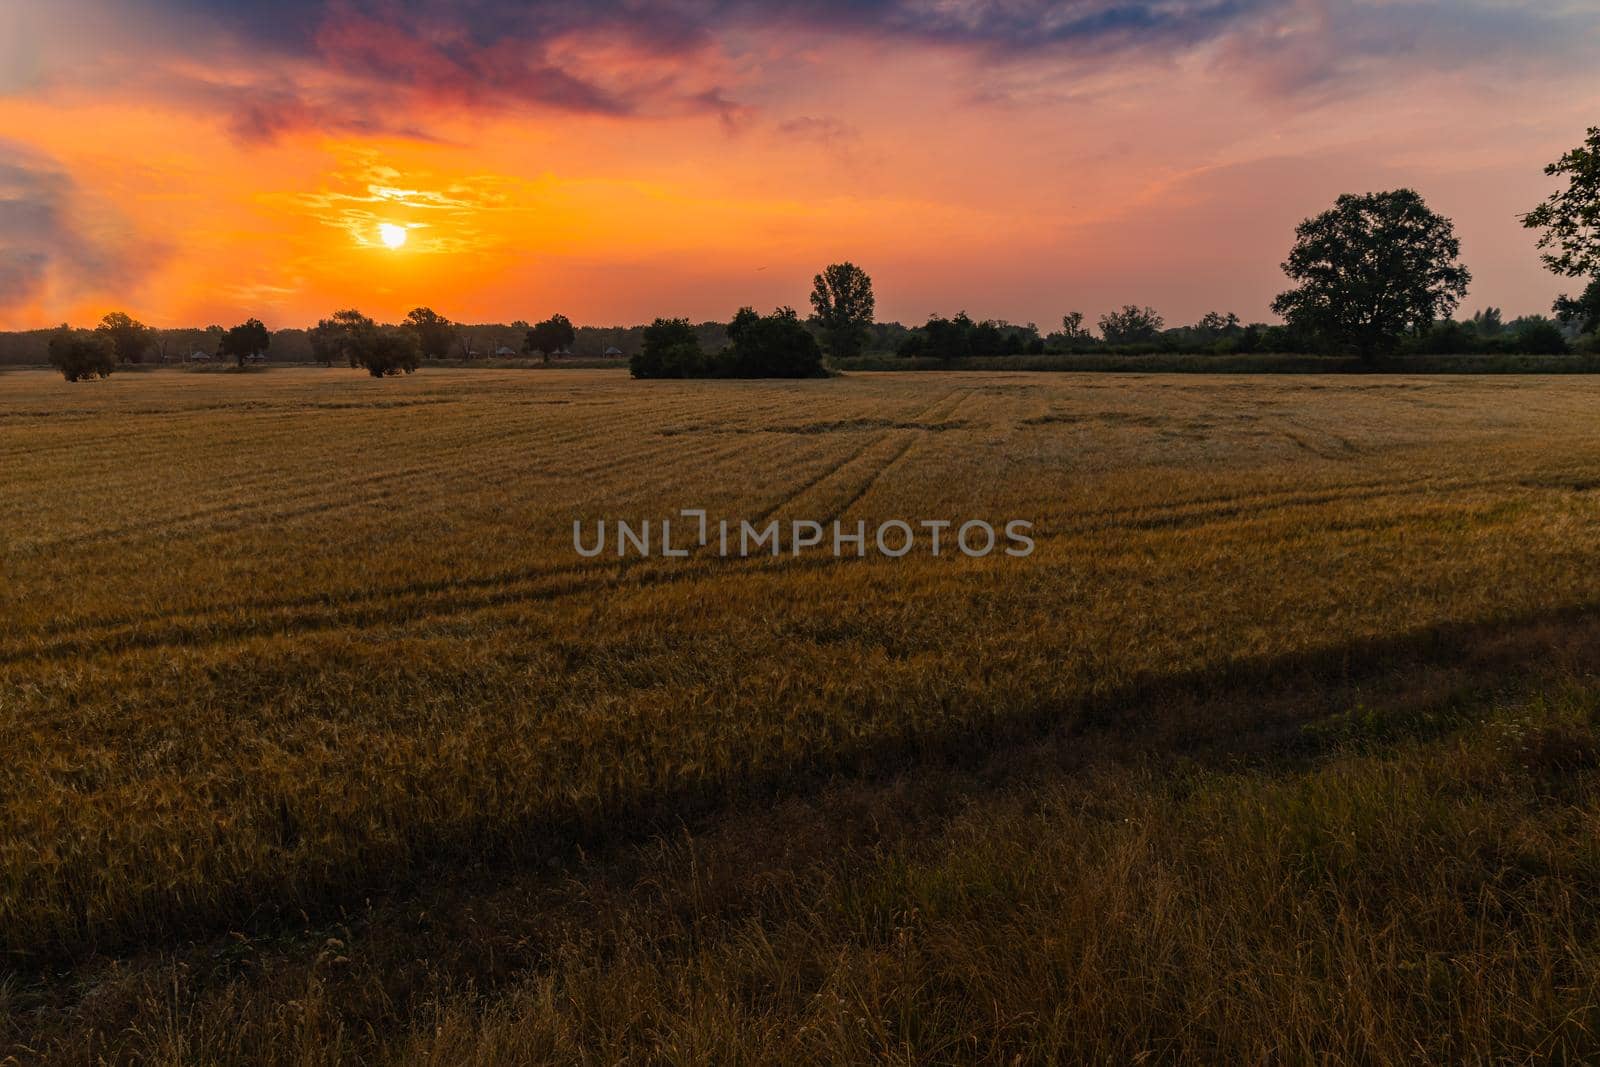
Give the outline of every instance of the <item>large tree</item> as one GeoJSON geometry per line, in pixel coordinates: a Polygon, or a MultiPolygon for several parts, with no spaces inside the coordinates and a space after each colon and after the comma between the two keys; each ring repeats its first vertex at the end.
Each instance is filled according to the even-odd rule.
{"type": "Polygon", "coordinates": [[[1125,345],[1149,343],[1158,340],[1164,327],[1164,321],[1154,308],[1128,305],[1119,310],[1103,315],[1098,322],[1098,327],[1106,345],[1125,345]]]}
{"type": "Polygon", "coordinates": [[[1581,332],[1600,330],[1600,312],[1595,311],[1600,299],[1600,127],[1590,128],[1585,143],[1545,168],[1546,175],[1565,178],[1568,185],[1522,218],[1526,227],[1543,231],[1539,241],[1543,262],[1555,273],[1569,277],[1592,279],[1587,291],[1577,299],[1564,295],[1557,299],[1554,309],[1563,322],[1578,322],[1581,332]]]}
{"type": "Polygon", "coordinates": [[[1545,168],[1546,175],[1567,178],[1567,187],[1553,194],[1543,203],[1523,217],[1524,226],[1542,231],[1538,246],[1544,251],[1542,259],[1552,271],[1569,277],[1600,278],[1600,127],[1589,128],[1586,142],[1545,168]]]}
{"type": "Polygon", "coordinates": [[[360,365],[357,348],[360,337],[365,333],[377,329],[374,321],[355,309],[343,309],[333,313],[330,317],[319,321],[317,326],[308,331],[308,339],[315,359],[322,364],[331,366],[336,360],[345,361],[352,368],[360,365]]]}
{"type": "Polygon", "coordinates": [[[142,362],[144,354],[153,343],[155,331],[122,312],[111,312],[105,316],[95,330],[109,340],[117,359],[120,363],[135,364],[142,362]]]}
{"type": "Polygon", "coordinates": [[[551,355],[570,347],[576,340],[575,328],[565,315],[557,314],[537,324],[527,331],[523,347],[524,351],[531,353],[536,351],[542,354],[544,363],[550,362],[551,355]]]}
{"type": "Polygon", "coordinates": [[[821,328],[828,351],[835,358],[845,358],[859,354],[873,324],[875,312],[875,300],[870,277],[860,268],[848,262],[831,265],[815,277],[813,291],[810,298],[814,311],[814,320],[821,328]]]}
{"type": "Polygon", "coordinates": [[[451,321],[427,307],[419,307],[409,313],[402,325],[415,335],[424,358],[442,359],[447,357],[455,339],[455,327],[451,321]]]}
{"type": "Polygon", "coordinates": [[[1562,323],[1575,326],[1579,333],[1600,333],[1600,276],[1589,283],[1584,292],[1577,298],[1564,295],[1557,300],[1554,307],[1557,317],[1562,323]]]}
{"type": "Polygon", "coordinates": [[[1366,359],[1392,350],[1404,333],[1429,328],[1435,320],[1452,314],[1467,290],[1472,275],[1459,261],[1460,247],[1450,220],[1430,210],[1416,191],[1405,189],[1389,192],[1339,197],[1334,208],[1299,225],[1296,243],[1282,269],[1299,286],[1276,297],[1272,310],[1286,319],[1291,327],[1356,350],[1366,359]]]}
{"type": "Polygon", "coordinates": [[[1069,353],[1093,342],[1093,333],[1085,324],[1085,314],[1080,311],[1073,311],[1062,316],[1062,336],[1065,348],[1069,353]]]}
{"type": "Polygon", "coordinates": [[[239,367],[243,368],[250,359],[265,353],[271,342],[271,334],[260,320],[251,318],[244,323],[229,329],[220,342],[218,349],[219,355],[234,357],[239,367]]]}

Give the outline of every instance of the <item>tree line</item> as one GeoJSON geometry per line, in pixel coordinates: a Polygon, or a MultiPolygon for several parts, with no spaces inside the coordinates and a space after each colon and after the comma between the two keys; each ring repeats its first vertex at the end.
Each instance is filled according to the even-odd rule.
{"type": "MultiPolygon", "coordinates": [[[[647,327],[582,331],[610,339],[606,350],[634,349],[629,365],[635,377],[805,377],[825,374],[825,358],[843,361],[871,350],[948,363],[963,358],[1054,353],[1350,353],[1370,362],[1393,355],[1600,353],[1600,126],[1589,130],[1585,142],[1544,169],[1565,185],[1521,219],[1538,234],[1542,260],[1553,273],[1588,283],[1575,295],[1560,295],[1549,316],[1525,316],[1506,322],[1498,308],[1484,308],[1465,321],[1454,317],[1471,281],[1453,225],[1410,189],[1339,197],[1332,208],[1302,222],[1282,268],[1292,284],[1271,303],[1282,324],[1245,323],[1234,313],[1210,312],[1191,325],[1170,328],[1153,307],[1131,304],[1102,315],[1091,329],[1082,311],[1064,314],[1059,329],[1044,333],[1035,325],[934,315],[917,328],[877,322],[872,279],[851,262],[830,265],[814,277],[809,317],[783,306],[766,316],[742,307],[727,324],[660,318],[647,327]]],[[[318,362],[363,368],[376,377],[412,372],[426,359],[475,358],[506,354],[539,355],[546,361],[571,353],[581,332],[563,315],[501,327],[467,327],[420,306],[397,325],[381,326],[355,309],[340,310],[308,330],[270,332],[254,317],[230,329],[211,327],[202,333],[218,356],[244,366],[264,358],[275,337],[288,336],[318,362]],[[497,341],[508,329],[521,334],[518,348],[479,346],[484,334],[497,341]]],[[[123,312],[112,312],[91,332],[62,327],[48,339],[49,360],[70,380],[106,376],[118,363],[138,363],[165,338],[123,312]]]]}

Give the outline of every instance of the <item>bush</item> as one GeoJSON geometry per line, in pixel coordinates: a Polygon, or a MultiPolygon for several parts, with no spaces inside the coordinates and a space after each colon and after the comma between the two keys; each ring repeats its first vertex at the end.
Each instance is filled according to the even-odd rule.
{"type": "Polygon", "coordinates": [[[1454,320],[1446,320],[1436,323],[1418,335],[1407,339],[1401,350],[1408,354],[1431,355],[1448,355],[1471,354],[1483,350],[1483,345],[1475,331],[1454,320]]]}
{"type": "Polygon", "coordinates": [[[1570,351],[1565,335],[1555,323],[1543,319],[1530,322],[1516,331],[1514,342],[1515,349],[1519,354],[1536,355],[1564,355],[1570,351]]]}
{"type": "Polygon", "coordinates": [[[116,360],[116,350],[110,338],[104,333],[78,334],[63,326],[50,340],[48,347],[50,365],[62,373],[68,382],[108,377],[113,371],[116,360]]]}
{"type": "Polygon", "coordinates": [[[767,316],[759,316],[750,308],[741,309],[727,329],[732,345],[724,354],[718,372],[725,376],[741,378],[800,378],[825,376],[822,350],[815,337],[800,320],[792,308],[782,307],[767,316]]]}
{"type": "Polygon", "coordinates": [[[642,350],[630,360],[630,371],[635,378],[796,378],[825,376],[822,350],[816,338],[791,308],[781,308],[764,318],[748,307],[741,309],[725,330],[732,344],[713,356],[702,349],[694,327],[685,319],[658,319],[645,329],[642,350]]]}
{"type": "Polygon", "coordinates": [[[700,345],[695,327],[684,318],[669,319],[657,318],[643,333],[641,350],[630,358],[630,372],[634,378],[691,378],[709,376],[710,362],[700,345]]]}

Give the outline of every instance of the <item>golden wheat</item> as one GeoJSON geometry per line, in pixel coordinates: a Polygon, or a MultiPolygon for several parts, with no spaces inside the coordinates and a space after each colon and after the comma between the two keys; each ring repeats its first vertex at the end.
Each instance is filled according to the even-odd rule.
{"type": "Polygon", "coordinates": [[[1593,810],[1583,758],[1555,777],[1494,746],[1508,720],[1585,739],[1600,547],[1600,388],[1586,379],[860,374],[828,381],[637,383],[613,372],[445,372],[380,382],[336,370],[246,375],[129,374],[74,387],[32,371],[0,375],[0,753],[0,946],[12,966],[10,1040],[66,1058],[88,1032],[108,1054],[190,1059],[330,1057],[772,1059],[1235,1058],[1528,1056],[1591,1049],[1592,935],[1593,810]],[[732,519],[1031,519],[1039,546],[1030,558],[580,559],[570,545],[573,520],[666,518],[689,506],[732,519]],[[1514,837],[1495,871],[1536,863],[1544,881],[1493,908],[1444,855],[1488,834],[1514,837]],[[776,881],[732,878],[727,901],[707,905],[670,829],[682,822],[776,881]],[[890,821],[901,789],[943,796],[855,854],[813,824],[890,821]],[[1325,731],[1372,732],[1372,693],[1415,712],[1380,751],[1345,754],[1325,731]],[[1165,760],[1206,752],[1283,752],[1294,770],[1169,772],[1165,760]],[[488,910],[488,960],[453,944],[476,907],[488,910]],[[1451,774],[1500,783],[1458,803],[1435,796],[1451,774]],[[665,901],[599,902],[612,884],[655,886],[665,901]],[[1551,826],[1517,809],[1559,785],[1551,826]],[[1510,914],[1521,940],[1481,940],[1510,914]],[[1412,980],[1440,990],[1419,1017],[1412,980]],[[506,986],[487,1006],[465,988],[506,986]]]}

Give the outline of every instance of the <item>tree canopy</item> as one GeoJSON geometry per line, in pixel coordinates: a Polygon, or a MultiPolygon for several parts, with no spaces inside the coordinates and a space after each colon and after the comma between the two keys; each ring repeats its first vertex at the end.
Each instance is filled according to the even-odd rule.
{"type": "Polygon", "coordinates": [[[105,331],[97,330],[92,333],[76,332],[64,324],[51,336],[48,345],[49,363],[70,382],[108,377],[114,369],[116,358],[114,343],[105,331]]]}
{"type": "Polygon", "coordinates": [[[1590,283],[1579,297],[1562,296],[1555,303],[1554,310],[1559,320],[1564,324],[1572,325],[1581,333],[1593,333],[1600,332],[1600,276],[1590,283]]]}
{"type": "Polygon", "coordinates": [[[224,356],[231,356],[236,359],[238,366],[242,368],[248,360],[266,352],[271,342],[271,334],[260,320],[251,318],[244,323],[229,329],[223,337],[218,347],[218,354],[224,356]]]}
{"type": "Polygon", "coordinates": [[[1589,128],[1585,142],[1545,168],[1546,175],[1566,178],[1568,184],[1522,218],[1526,227],[1543,231],[1539,241],[1543,261],[1553,272],[1570,277],[1600,278],[1600,127],[1589,128]]]}
{"type": "Polygon", "coordinates": [[[1302,223],[1297,229],[1297,241],[1282,269],[1299,286],[1278,296],[1271,307],[1293,327],[1357,350],[1365,359],[1393,350],[1402,334],[1423,330],[1455,311],[1470,282],[1471,274],[1459,261],[1460,247],[1450,220],[1430,210],[1415,190],[1403,189],[1390,192],[1339,197],[1334,208],[1302,223]]]}
{"type": "Polygon", "coordinates": [[[426,306],[411,310],[401,325],[415,336],[421,353],[425,358],[442,359],[448,356],[455,339],[455,325],[449,320],[426,306]]]}
{"type": "Polygon", "coordinates": [[[864,270],[849,262],[829,266],[814,277],[814,288],[810,298],[814,313],[813,319],[821,329],[829,354],[836,358],[848,358],[859,354],[874,320],[875,302],[871,279],[864,270]]]}
{"type": "Polygon", "coordinates": [[[749,307],[740,310],[728,327],[731,345],[721,370],[726,376],[745,378],[795,378],[818,377],[825,375],[821,346],[792,308],[780,307],[768,316],[759,316],[749,307]]]}
{"type": "Polygon", "coordinates": [[[634,378],[688,378],[703,377],[708,373],[709,361],[699,342],[695,327],[685,318],[658,318],[643,331],[641,350],[630,358],[630,372],[634,378]]]}
{"type": "Polygon", "coordinates": [[[343,309],[318,322],[317,326],[308,331],[308,338],[314,358],[319,362],[330,366],[336,361],[343,361],[353,368],[359,366],[356,349],[357,338],[362,332],[376,329],[375,322],[355,309],[343,309]]]}
{"type": "Polygon", "coordinates": [[[544,362],[548,363],[552,354],[565,350],[575,342],[576,332],[570,320],[565,315],[555,314],[550,318],[537,324],[527,331],[523,347],[524,351],[531,353],[536,351],[542,354],[544,362]]]}
{"type": "Polygon", "coordinates": [[[1164,327],[1164,321],[1154,308],[1127,304],[1122,309],[1105,314],[1099,319],[1098,327],[1106,345],[1127,345],[1144,343],[1158,340],[1164,327]]]}
{"type": "Polygon", "coordinates": [[[420,364],[422,356],[421,344],[415,332],[404,327],[394,328],[360,328],[352,334],[352,350],[355,363],[365,369],[375,378],[413,373],[420,364]]]}
{"type": "Polygon", "coordinates": [[[154,340],[155,330],[132,318],[124,312],[116,311],[104,316],[95,331],[109,339],[118,362],[132,364],[141,363],[145,352],[150,348],[154,340]]]}

